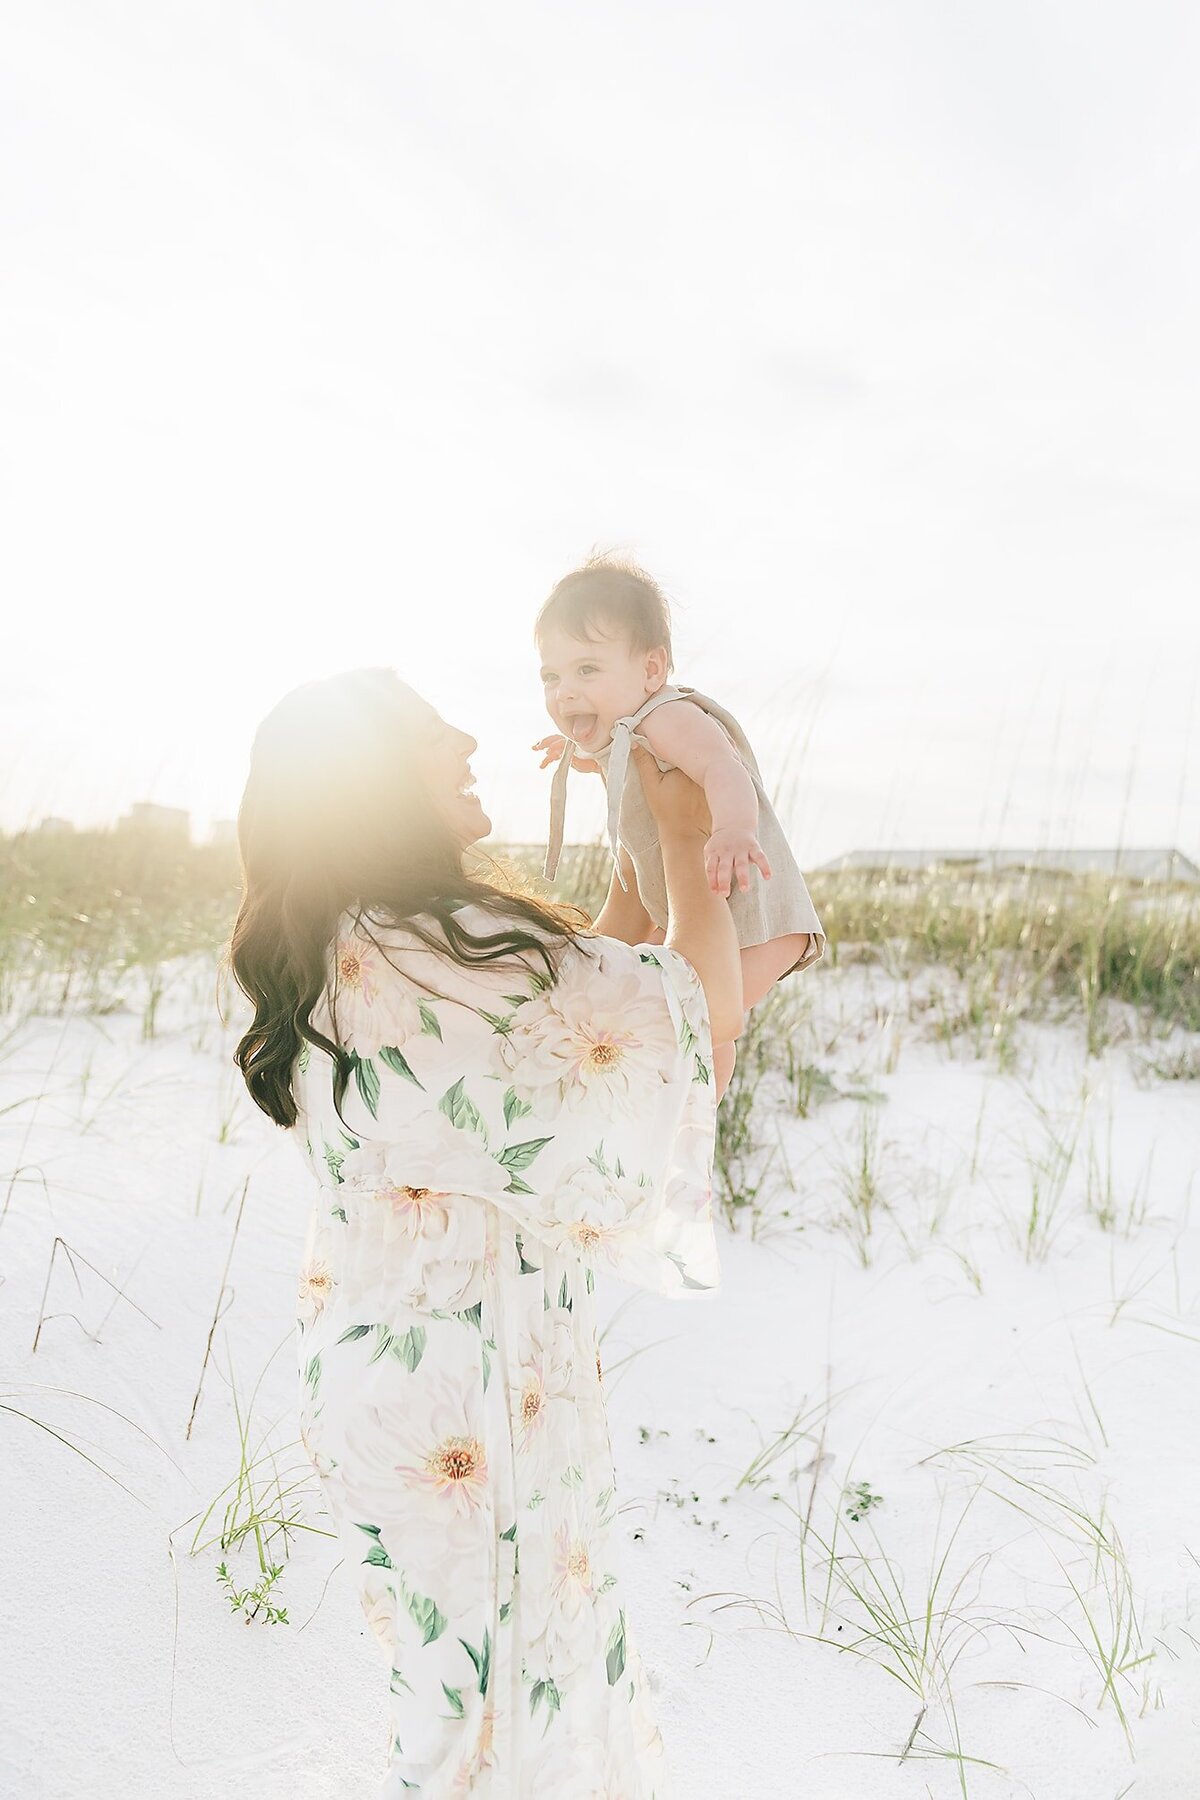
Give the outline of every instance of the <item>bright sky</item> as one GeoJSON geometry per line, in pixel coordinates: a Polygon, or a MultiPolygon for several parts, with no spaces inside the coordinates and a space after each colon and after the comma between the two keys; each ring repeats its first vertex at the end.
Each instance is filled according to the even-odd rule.
{"type": "MultiPolygon", "coordinates": [[[[6,13],[0,80],[0,579],[7,615],[0,675],[0,825],[16,829],[49,812],[104,821],[139,797],[189,807],[197,830],[235,811],[256,719],[297,680],[355,665],[389,663],[479,740],[478,785],[501,837],[542,836],[548,783],[528,746],[545,731],[530,621],[552,582],[595,544],[634,552],[677,599],[677,677],[733,707],[777,780],[802,867],[861,844],[1174,843],[1200,850],[1200,360],[1200,12],[1186,0],[916,0],[463,5],[371,0],[45,0],[6,13]]],[[[599,825],[598,795],[580,778],[568,835],[599,825]]]]}

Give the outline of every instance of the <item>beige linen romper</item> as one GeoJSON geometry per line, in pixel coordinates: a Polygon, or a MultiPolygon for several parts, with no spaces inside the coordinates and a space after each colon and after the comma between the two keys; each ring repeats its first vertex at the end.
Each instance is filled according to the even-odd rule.
{"type": "MultiPolygon", "coordinates": [[[[652,750],[637,728],[651,710],[667,702],[685,699],[701,707],[722,727],[753,780],[759,808],[758,837],[773,872],[769,881],[752,865],[746,893],[734,885],[729,898],[740,947],[746,948],[797,933],[809,936],[805,951],[786,973],[798,972],[823,955],[826,939],[806,884],[764,788],[755,755],[740,725],[721,704],[687,686],[665,685],[634,713],[615,722],[610,743],[602,750],[580,752],[600,763],[607,790],[609,843],[623,888],[618,852],[623,843],[633,863],[643,905],[660,929],[667,925],[667,891],[656,825],[629,755],[634,744],[652,750]]],[[[552,781],[550,837],[543,871],[547,879],[555,878],[563,837],[567,778],[577,746],[569,739],[552,781]]],[[[661,771],[673,766],[655,757],[661,771]]]]}

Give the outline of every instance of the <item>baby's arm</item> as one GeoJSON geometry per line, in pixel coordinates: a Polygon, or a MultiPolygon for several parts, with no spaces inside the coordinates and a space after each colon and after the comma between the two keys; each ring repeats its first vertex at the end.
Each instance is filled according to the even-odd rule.
{"type": "Polygon", "coordinates": [[[640,728],[656,755],[676,766],[703,788],[711,816],[712,831],[705,848],[710,887],[726,895],[735,879],[743,892],[750,888],[750,865],[756,865],[767,879],[771,876],[770,866],[758,838],[758,801],[753,779],[719,723],[699,707],[685,700],[662,704],[647,716],[640,728]]]}
{"type": "Polygon", "coordinates": [[[630,944],[650,942],[649,934],[654,931],[654,921],[642,902],[633,863],[622,844],[619,848],[620,862],[628,887],[623,890],[614,867],[607,896],[592,928],[599,934],[615,938],[630,944]]]}

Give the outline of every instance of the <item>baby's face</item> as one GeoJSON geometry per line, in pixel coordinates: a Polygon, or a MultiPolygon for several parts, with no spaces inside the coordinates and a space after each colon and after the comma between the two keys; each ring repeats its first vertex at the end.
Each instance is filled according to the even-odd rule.
{"type": "Polygon", "coordinates": [[[666,651],[636,651],[624,637],[606,635],[592,640],[576,638],[550,625],[539,639],[545,699],[548,711],[558,730],[586,750],[604,749],[611,737],[614,721],[636,711],[649,695],[657,691],[666,677],[666,651]]]}

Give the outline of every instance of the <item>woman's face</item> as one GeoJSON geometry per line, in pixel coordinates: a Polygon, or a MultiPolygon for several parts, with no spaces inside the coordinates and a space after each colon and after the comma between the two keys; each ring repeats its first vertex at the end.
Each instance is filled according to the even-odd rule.
{"type": "Polygon", "coordinates": [[[446,821],[456,839],[464,848],[486,837],[491,830],[491,821],[473,790],[474,778],[468,761],[478,747],[474,738],[444,721],[435,709],[423,704],[423,709],[417,725],[420,760],[431,803],[446,821]]]}

